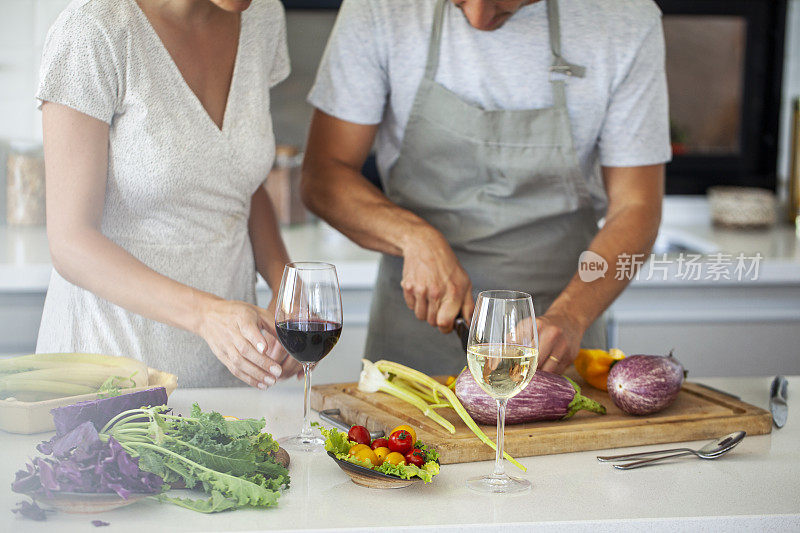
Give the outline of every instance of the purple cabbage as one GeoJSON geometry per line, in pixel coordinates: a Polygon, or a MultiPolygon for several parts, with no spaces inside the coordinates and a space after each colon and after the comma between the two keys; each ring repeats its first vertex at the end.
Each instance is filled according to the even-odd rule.
{"type": "Polygon", "coordinates": [[[53,512],[51,511],[42,509],[37,505],[35,501],[26,501],[19,501],[16,508],[12,509],[12,513],[17,513],[26,518],[37,521],[42,521],[46,520],[46,512],[53,512]]]}
{"type": "Polygon", "coordinates": [[[56,408],[51,411],[54,421],[57,435],[63,435],[77,427],[84,422],[91,421],[98,432],[102,430],[103,426],[118,414],[128,410],[140,408],[144,406],[154,406],[167,405],[167,394],[164,387],[156,387],[140,391],[121,395],[113,397],[79,402],[74,404],[56,408]]]}
{"type": "Polygon", "coordinates": [[[91,421],[86,421],[71,431],[40,444],[37,449],[48,457],[36,457],[23,470],[17,471],[11,490],[33,496],[50,495],[55,492],[99,493],[116,493],[125,500],[133,493],[159,493],[164,483],[160,476],[138,469],[138,458],[132,458],[112,436],[103,443],[91,421]]]}

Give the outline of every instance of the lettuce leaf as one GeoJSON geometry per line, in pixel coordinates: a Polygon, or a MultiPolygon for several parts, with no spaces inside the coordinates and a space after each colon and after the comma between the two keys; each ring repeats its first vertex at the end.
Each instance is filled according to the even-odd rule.
{"type": "Polygon", "coordinates": [[[326,439],[324,445],[325,450],[337,454],[347,454],[352,446],[356,444],[355,442],[349,441],[346,434],[334,429],[328,430],[324,428],[320,428],[320,431],[325,438],[326,439]]]}
{"type": "Polygon", "coordinates": [[[346,434],[335,429],[329,429],[319,428],[326,440],[324,446],[326,450],[334,454],[336,458],[386,474],[398,477],[402,479],[410,479],[417,476],[426,483],[432,481],[433,477],[439,473],[438,454],[433,448],[424,445],[420,440],[414,445],[426,452],[427,461],[421,468],[414,465],[393,465],[389,463],[384,463],[379,466],[375,466],[369,461],[363,461],[349,455],[349,449],[357,443],[348,440],[346,434]]]}
{"type": "Polygon", "coordinates": [[[139,410],[148,416],[149,422],[137,424],[119,424],[110,428],[111,434],[120,436],[126,447],[138,454],[140,470],[154,474],[158,473],[167,485],[183,485],[189,489],[201,489],[208,495],[206,499],[176,498],[169,495],[163,496],[162,500],[200,512],[209,513],[244,507],[270,507],[276,505],[281,490],[289,487],[288,470],[276,462],[274,455],[279,447],[270,434],[261,432],[266,422],[262,419],[227,420],[217,412],[204,412],[195,404],[189,418],[164,414],[158,407],[139,410]]]}
{"type": "Polygon", "coordinates": [[[163,494],[158,495],[157,499],[162,502],[172,503],[179,506],[203,513],[214,513],[237,508],[237,502],[231,498],[227,498],[219,491],[213,490],[209,499],[197,499],[173,497],[163,494]]]}

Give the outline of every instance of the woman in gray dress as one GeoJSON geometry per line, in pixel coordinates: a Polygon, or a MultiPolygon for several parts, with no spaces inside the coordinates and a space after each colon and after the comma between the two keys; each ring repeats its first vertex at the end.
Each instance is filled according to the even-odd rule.
{"type": "Polygon", "coordinates": [[[227,386],[244,383],[263,389],[299,371],[274,338],[274,301],[266,310],[255,306],[256,271],[276,290],[288,258],[270,202],[262,186],[275,156],[268,90],[289,75],[283,7],[273,0],[180,0],[78,0],[69,5],[50,30],[45,47],[37,96],[42,106],[47,185],[48,236],[54,266],[36,349],[40,352],[84,351],[130,356],[177,375],[184,386],[227,386]]]}

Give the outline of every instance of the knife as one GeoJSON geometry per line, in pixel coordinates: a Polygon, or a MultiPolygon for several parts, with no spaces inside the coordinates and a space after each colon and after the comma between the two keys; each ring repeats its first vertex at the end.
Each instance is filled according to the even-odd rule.
{"type": "Polygon", "coordinates": [[[694,383],[708,390],[722,394],[730,397],[736,400],[741,400],[740,396],[727,392],[702,383],[694,383]]]}
{"type": "Polygon", "coordinates": [[[465,353],[467,352],[468,343],[469,337],[469,326],[465,319],[460,315],[454,320],[454,330],[458,335],[461,341],[462,346],[465,353]]]}
{"type": "Polygon", "coordinates": [[[778,428],[782,428],[785,424],[788,416],[787,393],[788,382],[785,377],[779,375],[775,377],[771,384],[770,393],[770,410],[772,414],[774,425],[778,428]]]}

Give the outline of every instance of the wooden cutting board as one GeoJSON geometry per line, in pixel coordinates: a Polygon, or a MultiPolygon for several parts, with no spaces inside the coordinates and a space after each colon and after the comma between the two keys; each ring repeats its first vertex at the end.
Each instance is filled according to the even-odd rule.
{"type": "MultiPolygon", "coordinates": [[[[505,450],[514,457],[521,457],[662,443],[709,439],[743,429],[749,435],[770,434],[772,423],[770,412],[692,383],[685,383],[676,401],[664,411],[648,416],[633,416],[625,414],[616,407],[605,392],[595,389],[576,377],[583,394],[603,404],[607,409],[606,416],[582,411],[567,421],[541,422],[505,426],[505,450]]],[[[371,431],[388,431],[400,424],[409,424],[417,430],[418,438],[438,450],[442,464],[488,460],[494,459],[494,451],[479,441],[451,408],[437,411],[455,425],[456,431],[453,435],[423,415],[419,410],[385,393],[362,393],[354,383],[313,386],[311,393],[311,407],[316,410],[339,409],[341,418],[349,425],[362,424],[371,431]]],[[[494,426],[480,426],[494,442],[496,430],[494,426]]]]}

